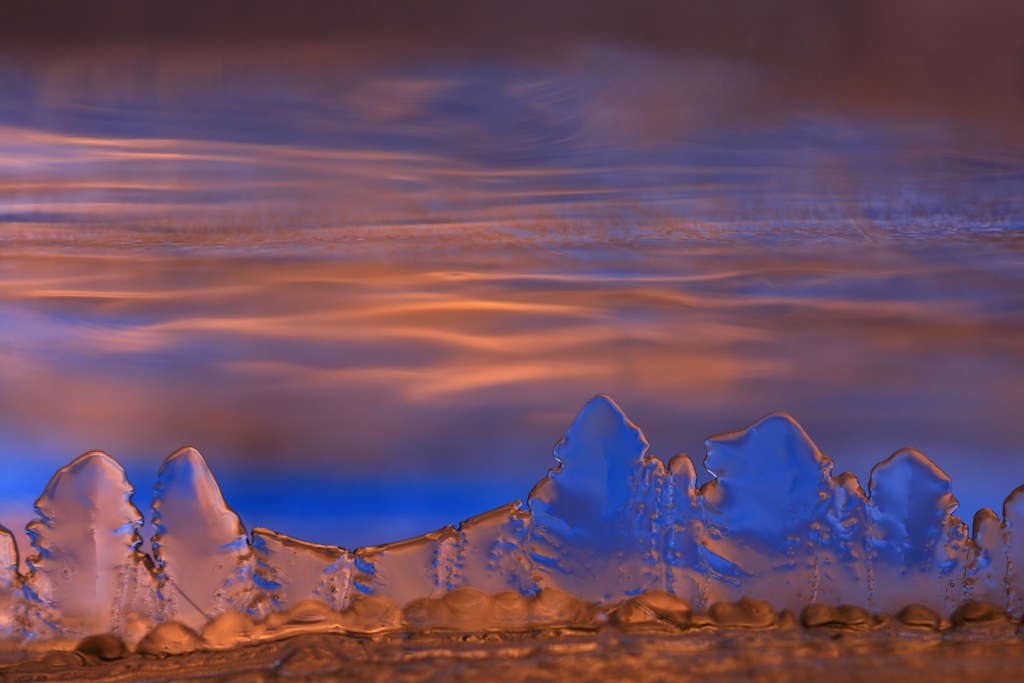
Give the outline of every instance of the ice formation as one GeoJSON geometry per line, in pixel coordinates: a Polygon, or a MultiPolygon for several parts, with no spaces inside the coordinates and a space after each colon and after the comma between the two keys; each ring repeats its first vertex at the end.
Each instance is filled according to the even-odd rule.
{"type": "Polygon", "coordinates": [[[684,454],[665,462],[649,454],[646,438],[608,397],[599,396],[586,405],[555,449],[556,464],[528,497],[440,530],[397,543],[353,550],[313,544],[258,527],[249,533],[224,499],[205,458],[194,448],[183,448],[167,458],[158,474],[152,511],[152,556],[140,550],[143,516],[131,502],[133,490],[119,464],[103,452],[88,452],[57,472],[35,505],[39,518],[28,525],[33,553],[22,576],[14,535],[0,526],[0,633],[18,639],[72,638],[108,632],[158,653],[189,647],[199,641],[227,646],[257,634],[282,634],[312,626],[367,633],[396,628],[511,630],[553,623],[598,623],[597,608],[614,624],[720,624],[756,628],[776,623],[779,610],[803,611],[804,624],[869,624],[871,613],[904,611],[906,622],[983,618],[994,608],[1020,618],[1024,608],[1024,486],[1006,500],[1002,519],[989,509],[975,516],[973,537],[953,512],[957,505],[948,476],[919,452],[904,448],[873,468],[866,492],[853,474],[832,475],[833,464],[790,416],[771,414],[744,430],[708,439],[705,465],[714,478],[698,490],[694,465],[684,454]]]}
{"type": "Polygon", "coordinates": [[[158,472],[152,511],[156,533],[151,539],[166,609],[177,619],[189,625],[199,626],[216,614],[227,609],[249,610],[256,607],[251,570],[251,556],[249,538],[238,515],[228,506],[204,458],[196,449],[187,447],[178,450],[167,458],[158,472]]]}
{"type": "Polygon", "coordinates": [[[18,625],[32,635],[88,634],[113,631],[129,636],[140,636],[150,623],[157,605],[155,575],[150,569],[149,558],[140,551],[143,516],[131,502],[132,489],[121,466],[105,453],[94,451],[82,455],[53,476],[34,506],[38,517],[27,528],[35,554],[26,559],[29,571],[14,603],[20,612],[16,618],[18,625]]]}

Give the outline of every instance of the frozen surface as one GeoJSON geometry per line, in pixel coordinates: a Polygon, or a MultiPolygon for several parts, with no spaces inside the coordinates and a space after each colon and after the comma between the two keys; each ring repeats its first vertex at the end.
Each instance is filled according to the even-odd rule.
{"type": "Polygon", "coordinates": [[[556,466],[531,492],[528,504],[536,522],[530,537],[530,556],[534,566],[534,581],[539,585],[556,587],[587,599],[606,600],[630,592],[663,586],[663,512],[660,500],[666,472],[661,461],[647,455],[648,443],[641,432],[608,397],[596,397],[582,410],[555,449],[556,466]]]}
{"type": "Polygon", "coordinates": [[[821,577],[820,566],[831,540],[829,514],[832,497],[831,460],[822,455],[795,421],[784,414],[770,415],[742,431],[713,438],[707,442],[706,468],[715,478],[702,489],[699,505],[707,526],[702,542],[708,559],[710,600],[734,600],[744,595],[769,598],[789,608],[815,601],[821,577]]]}
{"type": "Polygon", "coordinates": [[[21,597],[24,623],[31,636],[80,635],[110,631],[124,635],[140,634],[148,627],[155,606],[155,583],[147,557],[139,549],[143,516],[130,500],[134,491],[120,465],[105,453],[94,451],[81,456],[55,474],[35,504],[38,519],[27,526],[34,554],[26,559],[29,570],[21,597]]]}
{"type": "MultiPolygon", "coordinates": [[[[1006,584],[1008,605],[1012,613],[1019,616],[1024,614],[1024,485],[1015,489],[1005,501],[1004,509],[1003,546],[1006,557],[1006,584]]],[[[992,548],[990,552],[998,554],[998,548],[992,548]]]]}
{"type": "Polygon", "coordinates": [[[20,585],[20,578],[18,574],[19,559],[17,546],[13,536],[8,529],[0,526],[0,604],[7,607],[0,616],[0,637],[8,637],[13,634],[16,626],[15,610],[13,608],[14,593],[20,585]]]}
{"type": "Polygon", "coordinates": [[[353,580],[352,576],[354,560],[350,553],[340,548],[309,543],[261,528],[255,528],[252,533],[252,545],[254,553],[254,561],[259,563],[261,582],[274,608],[287,608],[302,600],[314,597],[321,600],[336,610],[344,609],[350,603],[353,580]]]}
{"type": "Polygon", "coordinates": [[[185,447],[168,456],[160,469],[154,491],[153,520],[156,532],[152,539],[155,560],[159,570],[169,616],[193,626],[199,626],[218,613],[231,608],[246,610],[251,608],[252,583],[249,539],[240,519],[227,504],[203,456],[195,448],[185,447]]]}
{"type": "Polygon", "coordinates": [[[610,622],[624,628],[775,628],[800,614],[805,626],[874,627],[887,619],[870,615],[885,612],[912,626],[1004,622],[1022,615],[1024,496],[1019,488],[1006,499],[1003,520],[987,508],[976,515],[973,535],[953,512],[957,506],[949,477],[918,450],[902,449],[874,467],[866,493],[852,474],[832,475],[833,464],[789,415],[771,414],[743,430],[709,438],[705,466],[715,477],[698,490],[693,462],[681,453],[665,463],[648,452],[648,441],[610,398],[599,395],[585,406],[554,450],[555,465],[528,497],[434,532],[394,543],[351,550],[311,543],[259,527],[249,534],[224,497],[204,457],[193,447],[169,455],[158,473],[153,505],[152,559],[140,549],[143,517],[131,502],[132,488],[119,464],[103,452],[87,453],[56,473],[37,503],[39,519],[28,525],[34,553],[26,577],[16,573],[18,552],[12,534],[0,529],[0,593],[6,606],[2,627],[10,638],[46,641],[111,632],[140,651],[164,654],[317,630],[372,634],[401,630],[512,631],[549,627],[595,628],[610,622]]]}
{"type": "Polygon", "coordinates": [[[958,504],[952,494],[950,478],[924,455],[914,449],[902,449],[878,465],[872,471],[869,489],[871,596],[871,607],[887,606],[899,601],[926,604],[941,613],[948,613],[964,599],[962,584],[968,551],[968,528],[951,514],[958,504]]]}

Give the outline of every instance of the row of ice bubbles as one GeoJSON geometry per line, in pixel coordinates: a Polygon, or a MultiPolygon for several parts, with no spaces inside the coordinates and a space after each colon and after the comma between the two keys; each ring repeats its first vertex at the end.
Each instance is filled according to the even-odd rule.
{"type": "Polygon", "coordinates": [[[586,405],[555,449],[556,465],[534,489],[525,505],[520,500],[452,526],[402,542],[354,550],[309,543],[258,527],[249,533],[224,498],[203,456],[192,447],[169,455],[158,473],[152,513],[152,557],[140,549],[143,516],[131,501],[133,490],[122,467],[110,456],[94,450],[56,472],[36,504],[38,518],[27,526],[33,552],[20,575],[14,535],[0,527],[0,629],[8,637],[44,639],[113,632],[131,644],[160,623],[173,619],[197,630],[224,611],[260,618],[314,598],[336,612],[348,608],[356,595],[381,596],[402,605],[469,586],[491,594],[511,590],[528,597],[552,588],[601,605],[649,591],[666,591],[699,607],[753,596],[798,613],[806,604],[857,605],[881,612],[916,602],[947,616],[963,601],[995,602],[1019,617],[1024,611],[1024,537],[1024,488],[1008,497],[1002,521],[989,509],[977,514],[974,538],[952,512],[956,506],[948,477],[921,453],[905,448],[873,468],[867,493],[851,473],[832,476],[832,461],[821,453],[792,418],[774,413],[744,430],[709,439],[705,464],[715,478],[698,491],[694,466],[685,454],[667,464],[649,454],[647,440],[609,398],[599,396],[586,405]]]}

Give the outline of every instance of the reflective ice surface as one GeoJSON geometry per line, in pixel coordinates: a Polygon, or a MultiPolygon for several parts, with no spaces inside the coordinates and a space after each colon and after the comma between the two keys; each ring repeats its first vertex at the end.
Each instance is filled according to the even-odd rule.
{"type": "Polygon", "coordinates": [[[197,626],[225,609],[249,610],[251,606],[253,587],[248,536],[239,518],[227,505],[203,456],[195,448],[182,448],[166,458],[157,476],[152,509],[156,532],[152,538],[153,551],[171,614],[184,623],[197,626]]]}
{"type": "Polygon", "coordinates": [[[394,543],[351,550],[305,542],[260,527],[249,534],[225,500],[204,457],[194,448],[181,448],[166,459],[158,474],[153,505],[152,558],[140,550],[142,516],[130,501],[133,490],[116,461],[99,451],[85,454],[57,472],[36,504],[39,519],[28,525],[34,551],[26,576],[17,575],[17,549],[11,535],[2,533],[6,578],[2,585],[7,636],[34,639],[64,638],[112,632],[146,652],[192,651],[204,642],[224,645],[315,629],[368,632],[401,628],[436,630],[519,630],[543,624],[596,625],[607,619],[623,627],[665,622],[680,628],[702,623],[751,628],[776,626],[780,610],[803,615],[804,624],[839,623],[858,626],[876,612],[925,614],[904,619],[990,620],[1003,613],[1023,616],[1021,579],[1020,488],[1007,497],[1003,520],[987,508],[976,515],[974,534],[956,517],[950,479],[921,452],[904,448],[874,467],[866,493],[852,474],[832,475],[833,464],[789,415],[772,413],[744,430],[709,438],[705,464],[716,477],[697,490],[692,462],[681,454],[666,464],[648,452],[648,440],[609,397],[597,396],[584,407],[554,450],[556,464],[523,503],[518,501],[437,531],[394,543]]]}
{"type": "Polygon", "coordinates": [[[607,600],[624,593],[659,588],[663,585],[664,532],[662,494],[665,481],[664,463],[647,455],[648,443],[642,434],[608,398],[598,396],[585,407],[554,451],[558,465],[531,492],[528,504],[535,520],[529,543],[535,583],[556,587],[590,600],[607,600]]]}
{"type": "Polygon", "coordinates": [[[34,554],[26,558],[29,572],[18,597],[7,604],[8,613],[21,612],[21,627],[29,636],[82,635],[113,631],[138,638],[159,616],[151,561],[139,550],[143,517],[131,501],[133,490],[120,465],[108,455],[94,451],[81,456],[55,474],[34,506],[39,518],[27,526],[34,554]]]}

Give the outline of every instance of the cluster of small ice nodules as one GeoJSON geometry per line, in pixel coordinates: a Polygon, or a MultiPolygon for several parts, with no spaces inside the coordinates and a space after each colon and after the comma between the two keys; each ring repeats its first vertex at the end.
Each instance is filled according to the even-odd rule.
{"type": "Polygon", "coordinates": [[[42,655],[39,660],[51,667],[79,666],[124,658],[133,654],[152,657],[185,655],[199,651],[223,650],[313,633],[334,633],[357,637],[380,637],[418,633],[443,638],[492,633],[499,637],[532,637],[609,628],[626,633],[657,634],[681,634],[723,629],[776,630],[809,633],[819,629],[832,634],[845,631],[917,634],[932,632],[950,637],[985,638],[1016,635],[1018,625],[1004,609],[990,603],[965,603],[947,620],[923,605],[909,605],[893,616],[885,613],[873,614],[858,606],[817,604],[806,606],[797,618],[790,610],[778,611],[767,601],[746,597],[734,602],[718,602],[701,612],[686,601],[665,591],[651,591],[612,605],[600,606],[574,597],[556,589],[545,590],[530,599],[510,590],[493,595],[471,588],[458,588],[440,598],[421,598],[401,607],[390,599],[377,596],[359,596],[341,613],[318,600],[304,600],[290,609],[256,620],[242,612],[223,612],[198,631],[174,619],[158,625],[131,648],[113,632],[90,636],[78,641],[73,650],[42,655]]]}
{"type": "Polygon", "coordinates": [[[27,527],[34,552],[21,575],[14,535],[0,527],[0,631],[7,639],[71,641],[105,634],[142,652],[169,653],[204,647],[225,647],[311,628],[364,635],[399,630],[511,631],[562,626],[689,629],[717,626],[766,628],[799,622],[806,627],[865,629],[896,622],[909,628],[1010,622],[1024,612],[1024,488],[1008,497],[1002,520],[989,509],[977,514],[973,538],[957,516],[948,477],[917,450],[903,449],[875,467],[866,492],[852,474],[831,475],[832,465],[790,416],[771,414],[745,430],[709,439],[705,464],[716,478],[698,490],[693,462],[682,454],[665,463],[649,454],[646,439],[609,398],[597,396],[581,412],[555,450],[557,464],[522,503],[518,501],[444,529],[398,543],[355,550],[312,544],[261,528],[248,532],[225,500],[203,456],[192,447],[169,455],[158,474],[152,513],[152,554],[141,550],[142,513],[130,502],[133,490],[118,462],[102,452],[89,452],[57,472],[35,505],[39,516],[27,527]]]}

